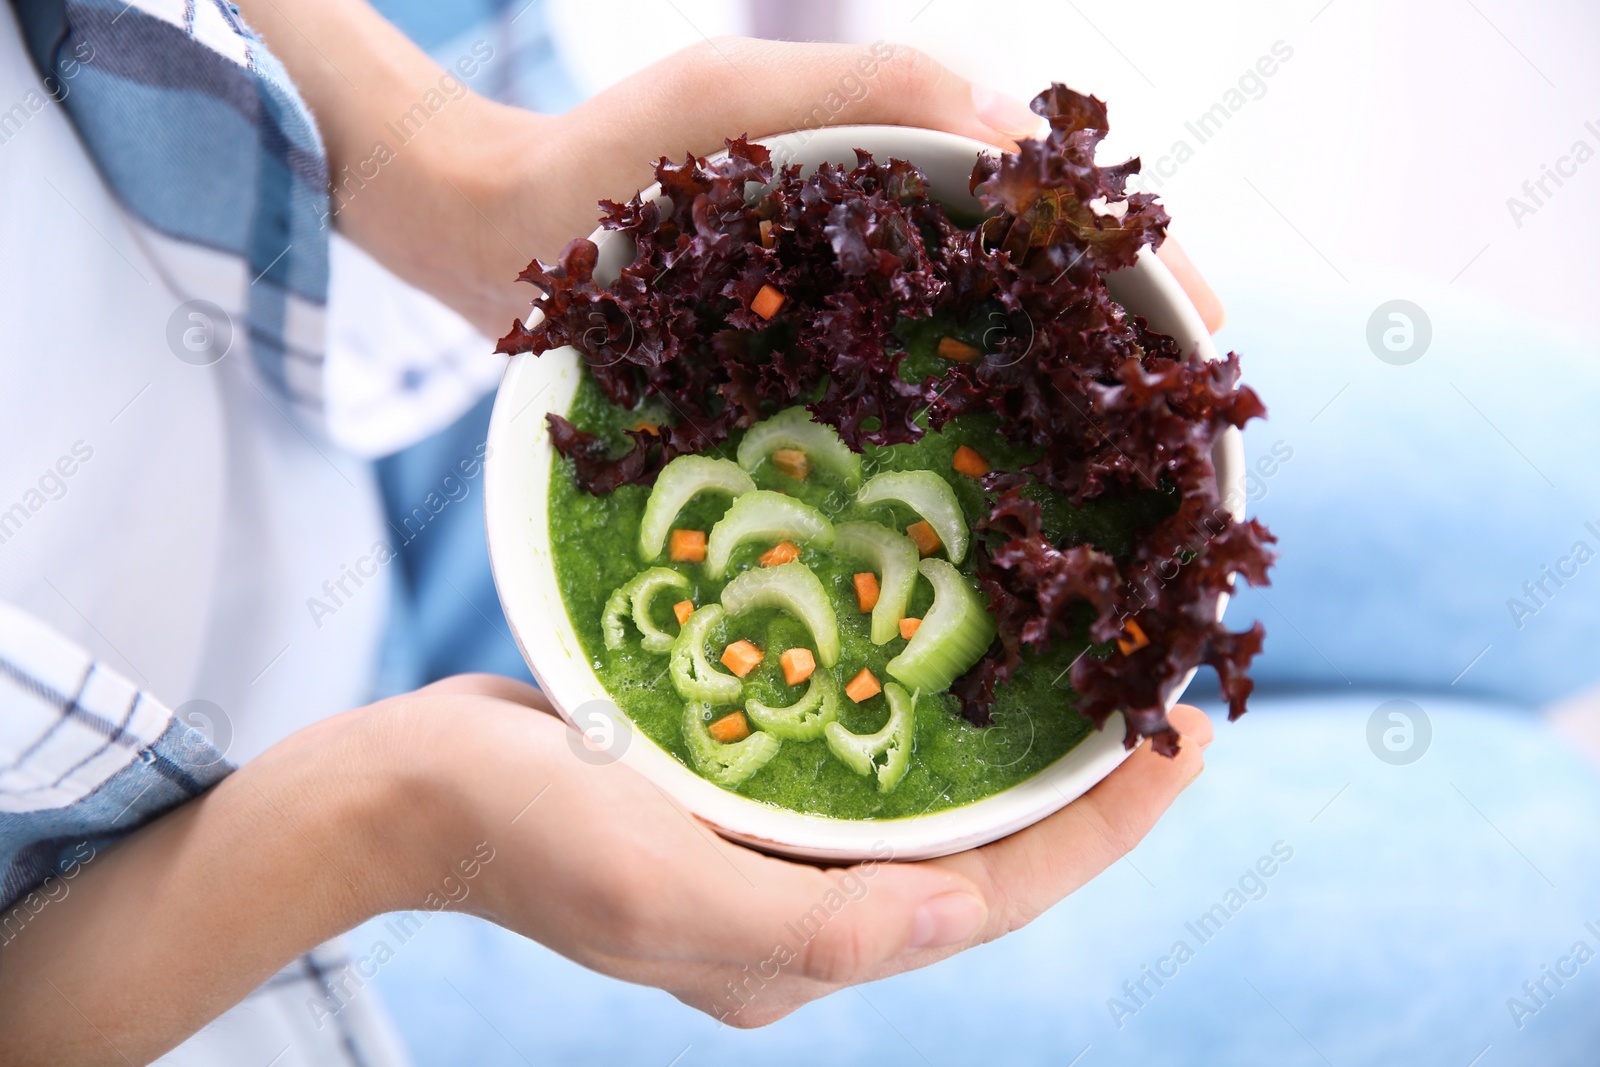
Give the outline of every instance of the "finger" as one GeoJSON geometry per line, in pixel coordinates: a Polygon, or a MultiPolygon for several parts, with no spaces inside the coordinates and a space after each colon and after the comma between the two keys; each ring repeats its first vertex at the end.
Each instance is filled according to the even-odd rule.
{"type": "Polygon", "coordinates": [[[1169,714],[1169,721],[1184,739],[1176,759],[1158,755],[1147,742],[1086,795],[1036,825],[982,848],[929,863],[967,875],[982,889],[992,912],[985,938],[996,937],[1022,926],[1084,884],[1137,845],[1158,818],[1203,768],[1202,750],[1212,737],[1209,719],[1197,709],[1180,705],[1169,714]]]}
{"type": "Polygon", "coordinates": [[[545,694],[537,688],[522,681],[486,673],[476,673],[451,676],[427,685],[418,691],[435,695],[453,695],[489,697],[523,705],[547,713],[553,713],[553,708],[545,694]]]}
{"type": "Polygon", "coordinates": [[[1199,313],[1208,331],[1214,334],[1226,323],[1226,313],[1220,299],[1196,268],[1181,245],[1169,236],[1158,249],[1158,256],[1173,274],[1199,313]]]}
{"type": "MultiPolygon", "coordinates": [[[[987,925],[989,907],[979,888],[968,879],[950,871],[905,864],[879,864],[869,884],[869,892],[852,911],[838,913],[843,922],[831,922],[806,944],[798,974],[813,981],[841,985],[854,984],[881,970],[884,965],[908,952],[969,943],[987,925]]],[[[857,867],[834,876],[846,884],[865,868],[857,867]]]]}
{"type": "Polygon", "coordinates": [[[805,979],[833,987],[860,981],[911,948],[970,941],[987,921],[987,907],[976,886],[959,873],[930,867],[874,861],[839,869],[823,869],[768,857],[715,838],[729,863],[720,865],[709,857],[664,896],[658,883],[656,895],[668,913],[677,912],[677,921],[661,923],[660,930],[682,929],[682,943],[659,946],[666,954],[729,963],[765,981],[805,979]],[[666,901],[682,893],[692,915],[715,916],[716,922],[684,925],[679,906],[666,901]]]}
{"type": "Polygon", "coordinates": [[[1030,828],[982,848],[922,864],[864,865],[846,872],[816,872],[826,878],[841,878],[877,867],[865,880],[870,890],[849,900],[866,906],[826,910],[846,921],[831,924],[813,908],[804,952],[800,953],[799,975],[827,983],[847,984],[928,964],[978,940],[989,940],[1021,927],[1132,850],[1181,791],[1200,773],[1213,730],[1207,715],[1182,704],[1169,713],[1169,721],[1183,739],[1176,759],[1158,755],[1148,743],[1075,803],[1030,828]],[[962,876],[960,881],[929,883],[916,876],[930,870],[962,876]]]}

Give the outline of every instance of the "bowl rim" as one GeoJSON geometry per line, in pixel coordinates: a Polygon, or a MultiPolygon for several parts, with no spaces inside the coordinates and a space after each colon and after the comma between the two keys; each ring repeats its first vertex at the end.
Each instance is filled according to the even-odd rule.
{"type": "MultiPolygon", "coordinates": [[[[669,797],[727,838],[771,852],[820,861],[933,858],[991,842],[1055,813],[1094,786],[1132,753],[1124,747],[1121,714],[1033,776],[980,800],[927,814],[891,819],[850,820],[802,813],[753,800],[708,782],[631,725],[611,700],[582,651],[548,562],[548,503],[551,450],[542,417],[518,425],[525,413],[549,393],[543,411],[566,410],[580,374],[575,350],[563,347],[538,357],[523,353],[509,360],[493,406],[484,461],[485,526],[492,574],[514,641],[557,713],[578,732],[571,735],[575,756],[590,763],[619,761],[643,775],[669,797]],[[576,738],[597,735],[604,743],[587,745],[576,738]]],[[[996,147],[954,134],[903,126],[835,126],[758,138],[778,159],[814,166],[819,160],[851,161],[857,144],[881,158],[896,156],[919,164],[949,201],[954,165],[964,158],[967,173],[978,153],[997,154],[996,147]]],[[[1136,312],[1213,360],[1220,358],[1200,317],[1172,274],[1146,246],[1134,266],[1107,280],[1138,295],[1136,312]]],[[[1212,449],[1225,507],[1237,518],[1244,517],[1243,439],[1231,426],[1212,449]]],[[[627,236],[597,229],[590,236],[603,250],[627,236]]],[[[1174,705],[1196,672],[1192,668],[1168,699],[1174,705]]],[[[640,192],[645,199],[661,195],[657,184],[640,192]]],[[[1228,598],[1224,594],[1216,610],[1220,619],[1228,598]]]]}

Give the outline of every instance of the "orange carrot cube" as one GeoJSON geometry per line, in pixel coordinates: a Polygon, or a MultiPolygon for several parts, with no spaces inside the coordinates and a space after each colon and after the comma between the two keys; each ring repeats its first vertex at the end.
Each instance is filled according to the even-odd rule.
{"type": "Polygon", "coordinates": [[[881,591],[878,579],[873,572],[861,572],[855,574],[852,579],[861,612],[866,613],[873,611],[880,597],[881,591]]]}
{"type": "Polygon", "coordinates": [[[770,458],[774,466],[784,474],[797,480],[804,480],[808,477],[810,470],[809,460],[805,452],[797,449],[784,448],[775,450],[770,458]]]}
{"type": "Polygon", "coordinates": [[[906,534],[913,541],[922,557],[929,557],[940,548],[941,544],[939,537],[930,524],[922,519],[906,527],[906,534]]]}
{"type": "Polygon", "coordinates": [[[1129,618],[1125,620],[1124,628],[1131,638],[1117,638],[1117,644],[1122,654],[1128,655],[1146,646],[1150,643],[1149,639],[1135,620],[1129,618]]]}
{"type": "Polygon", "coordinates": [[[735,711],[716,720],[709,725],[708,732],[718,743],[729,744],[742,740],[752,734],[744,711],[735,711]]]}
{"type": "Polygon", "coordinates": [[[876,677],[868,669],[864,668],[845,687],[846,694],[852,701],[859,703],[871,698],[881,692],[882,686],[876,677]]]}
{"type": "Polygon", "coordinates": [[[687,599],[676,603],[673,607],[674,614],[680,626],[686,622],[690,615],[694,612],[695,608],[694,602],[687,599]]]}
{"type": "Polygon", "coordinates": [[[758,225],[760,241],[762,247],[768,249],[772,248],[774,244],[773,229],[773,224],[771,220],[761,220],[758,225]]]}
{"type": "Polygon", "coordinates": [[[748,675],[763,661],[763,651],[748,640],[739,640],[726,647],[720,659],[721,663],[737,676],[742,678],[748,675]]]}
{"type": "Polygon", "coordinates": [[[921,618],[912,618],[908,617],[899,621],[899,631],[902,638],[908,640],[916,633],[922,622],[921,618]]]}
{"type": "Polygon", "coordinates": [[[945,336],[939,340],[936,350],[937,355],[948,360],[959,362],[968,362],[978,358],[981,354],[980,350],[953,337],[945,336]]]}
{"type": "Polygon", "coordinates": [[[705,560],[707,536],[704,531],[684,529],[673,529],[669,539],[669,552],[671,560],[675,562],[700,562],[705,560]]]}
{"type": "Polygon", "coordinates": [[[952,461],[953,469],[959,473],[975,478],[983,476],[990,472],[991,468],[986,459],[977,451],[966,445],[961,445],[956,449],[952,461]]]}
{"type": "Polygon", "coordinates": [[[799,558],[800,550],[794,543],[785,540],[779,542],[760,556],[759,560],[760,566],[777,566],[794,561],[799,558]]]}
{"type": "Polygon", "coordinates": [[[815,671],[816,663],[812,652],[805,648],[790,648],[780,655],[780,662],[786,683],[791,686],[797,685],[809,679],[815,671]]]}
{"type": "Polygon", "coordinates": [[[764,319],[770,320],[777,314],[786,301],[786,297],[777,289],[769,284],[765,284],[758,292],[751,302],[750,309],[756,315],[764,319]]]}

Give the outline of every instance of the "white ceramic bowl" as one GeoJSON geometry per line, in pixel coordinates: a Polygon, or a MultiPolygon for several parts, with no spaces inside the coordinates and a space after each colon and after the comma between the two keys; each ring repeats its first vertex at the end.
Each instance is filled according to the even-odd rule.
{"type": "MultiPolygon", "coordinates": [[[[516,640],[540,685],[569,723],[602,734],[616,730],[600,758],[615,758],[633,768],[726,837],[772,852],[822,861],[855,861],[875,856],[909,860],[945,855],[990,842],[1038,821],[1079,797],[1127,758],[1120,715],[1036,776],[981,801],[923,816],[888,820],[840,820],[782,810],[729,792],[701,778],[639,731],[595,717],[598,708],[615,709],[580,647],[557,586],[547,534],[552,451],[543,414],[567,412],[580,376],[576,350],[565,348],[537,356],[513,356],[501,384],[491,420],[485,478],[487,533],[496,586],[516,640]]],[[[995,149],[956,135],[906,127],[853,126],[780,135],[765,140],[776,162],[799,163],[810,169],[823,162],[854,163],[854,148],[869,149],[878,159],[907,158],[925,171],[932,195],[955,208],[977,210],[967,184],[976,155],[995,149]]],[[[1203,322],[1167,268],[1145,248],[1136,266],[1109,279],[1114,298],[1187,349],[1196,348],[1209,360],[1218,357],[1203,322]]],[[[1242,443],[1238,431],[1230,429],[1215,447],[1214,460],[1224,500],[1241,519],[1244,499],[1242,443]]],[[[600,248],[598,278],[609,282],[633,254],[630,238],[598,229],[591,237],[600,248]]]]}

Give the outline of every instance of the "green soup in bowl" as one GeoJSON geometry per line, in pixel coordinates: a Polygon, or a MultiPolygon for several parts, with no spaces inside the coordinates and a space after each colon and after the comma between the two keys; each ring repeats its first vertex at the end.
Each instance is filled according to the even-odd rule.
{"type": "MultiPolygon", "coordinates": [[[[497,397],[486,460],[486,505],[491,558],[506,615],[532,670],[561,713],[589,739],[579,758],[621,760],[726,836],[773,851],[822,860],[931,857],[992,841],[1042,818],[1079,796],[1127,757],[1120,715],[1100,730],[1072,711],[1071,668],[1081,655],[1107,655],[1105,643],[1057,640],[1041,653],[1027,651],[1007,684],[996,690],[985,726],[966,719],[948,687],[950,670],[908,670],[904,658],[917,636],[892,635],[863,603],[856,576],[868,573],[883,586],[889,576],[847,534],[871,526],[898,536],[931,516],[892,493],[863,500],[862,487],[894,472],[923,471],[946,486],[967,537],[983,512],[983,489],[956,459],[963,446],[995,471],[1020,470],[1038,456],[1007,440],[994,413],[968,413],[913,442],[862,448],[859,479],[843,476],[801,447],[803,474],[770,449],[740,465],[742,430],[702,454],[742,470],[750,483],[737,492],[699,491],[669,515],[669,529],[707,535],[712,560],[640,536],[653,489],[630,483],[597,495],[578,488],[572,463],[551,445],[544,415],[561,415],[579,430],[613,441],[672,411],[646,404],[628,409],[609,403],[572,348],[514,356],[497,397]],[[775,493],[825,520],[826,538],[773,525],[727,549],[715,533],[741,498],[771,500],[775,493]],[[819,587],[836,632],[824,639],[787,600],[729,589],[744,576],[779,570],[804,571],[819,587]],[[695,631],[712,698],[690,700],[673,668],[691,612],[722,605],[732,594],[740,606],[695,631]],[[782,735],[761,725],[803,702],[814,689],[832,694],[802,732],[782,735]],[[749,759],[719,759],[700,731],[719,731],[734,712],[757,746],[732,733],[714,745],[747,744],[749,759]],[[809,653],[813,671],[791,685],[782,655],[791,649],[809,653]],[[641,573],[669,571],[643,601],[625,594],[641,573]],[[720,658],[731,645],[755,650],[753,661],[720,658]],[[896,725],[895,693],[910,707],[909,724],[896,725]],[[909,745],[871,740],[902,728],[909,745]],[[762,558],[780,544],[793,546],[793,557],[762,558]],[[881,689],[850,688],[864,671],[881,689]],[[889,770],[902,748],[910,758],[889,770]]],[[[994,149],[955,135],[898,127],[843,127],[770,138],[764,142],[789,163],[853,163],[856,148],[918,164],[934,197],[969,218],[977,212],[967,184],[975,157],[994,149]]],[[[1113,298],[1187,349],[1217,358],[1203,324],[1170,274],[1146,248],[1133,266],[1107,279],[1113,298]]],[[[1176,504],[1172,493],[1152,490],[1074,507],[1048,493],[1038,494],[1047,534],[1089,540],[1110,550],[1176,504]]],[[[1211,450],[1218,489],[1232,516],[1240,519],[1244,497],[1239,434],[1229,428],[1211,450]]],[[[943,592],[920,561],[901,613],[906,620],[938,620],[960,596],[943,592]]],[[[949,533],[922,556],[975,591],[972,560],[949,533]]],[[[597,280],[614,276],[633,254],[627,235],[596,230],[597,280]]],[[[914,376],[940,360],[937,329],[908,332],[902,375],[914,376]]]]}

